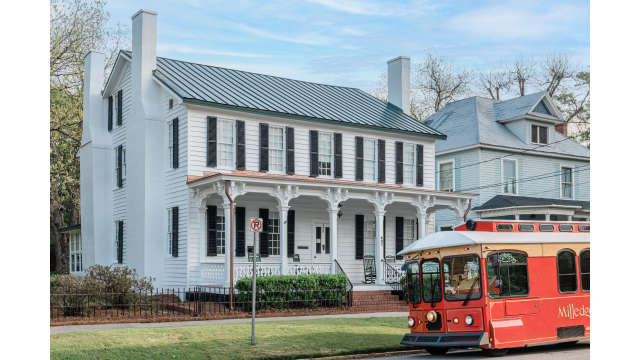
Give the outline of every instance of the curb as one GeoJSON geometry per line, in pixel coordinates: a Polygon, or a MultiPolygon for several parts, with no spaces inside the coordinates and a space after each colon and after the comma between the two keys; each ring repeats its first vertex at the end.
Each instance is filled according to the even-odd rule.
{"type": "Polygon", "coordinates": [[[395,351],[381,352],[362,354],[356,354],[335,356],[316,358],[302,358],[302,360],[335,360],[352,359],[373,358],[377,358],[395,356],[409,355],[416,354],[421,354],[425,353],[425,349],[419,349],[415,350],[407,350],[395,351]]]}

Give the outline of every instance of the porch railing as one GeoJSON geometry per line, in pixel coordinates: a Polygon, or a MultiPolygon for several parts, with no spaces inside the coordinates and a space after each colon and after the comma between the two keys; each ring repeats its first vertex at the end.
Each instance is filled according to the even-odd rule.
{"type": "MultiPolygon", "coordinates": [[[[331,274],[331,263],[288,263],[287,275],[331,274]]],[[[201,279],[203,283],[216,284],[222,284],[225,280],[225,263],[201,263],[201,279]]],[[[256,264],[257,276],[268,276],[281,275],[281,267],[280,263],[269,263],[261,262],[256,264]]],[[[247,277],[253,277],[253,264],[250,262],[236,262],[234,265],[234,281],[247,277]]]]}
{"type": "Polygon", "coordinates": [[[334,260],[335,264],[336,272],[338,274],[344,274],[347,278],[348,284],[348,288],[346,300],[348,306],[352,306],[353,304],[353,285],[349,278],[348,274],[346,273],[340,264],[337,260],[334,260]]]}

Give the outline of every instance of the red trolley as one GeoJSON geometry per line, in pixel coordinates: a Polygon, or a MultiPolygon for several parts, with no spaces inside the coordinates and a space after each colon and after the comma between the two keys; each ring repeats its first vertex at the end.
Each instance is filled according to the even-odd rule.
{"type": "Polygon", "coordinates": [[[413,243],[398,254],[404,255],[409,306],[409,332],[402,340],[403,344],[424,347],[432,354],[444,354],[451,348],[478,347],[493,355],[504,354],[509,348],[588,339],[590,334],[590,256],[589,223],[581,222],[471,221],[450,231],[433,233],[413,243]]]}

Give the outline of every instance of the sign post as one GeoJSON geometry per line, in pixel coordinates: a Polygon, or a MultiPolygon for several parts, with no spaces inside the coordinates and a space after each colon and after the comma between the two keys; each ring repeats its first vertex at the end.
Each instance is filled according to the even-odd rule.
{"type": "Polygon", "coordinates": [[[262,231],[263,226],[263,222],[262,218],[252,218],[250,221],[250,230],[254,233],[253,246],[252,262],[253,266],[252,291],[252,315],[251,338],[251,344],[255,346],[255,316],[256,294],[256,280],[257,274],[256,263],[257,233],[262,231]]]}

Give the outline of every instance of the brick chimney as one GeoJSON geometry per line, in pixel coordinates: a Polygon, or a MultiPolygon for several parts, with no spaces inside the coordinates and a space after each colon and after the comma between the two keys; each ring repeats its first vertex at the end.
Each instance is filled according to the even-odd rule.
{"type": "Polygon", "coordinates": [[[567,125],[566,121],[555,125],[555,130],[565,136],[567,136],[567,125]]]}
{"type": "Polygon", "coordinates": [[[409,114],[410,110],[410,57],[400,56],[388,61],[388,102],[400,108],[405,113],[409,114]]]}

